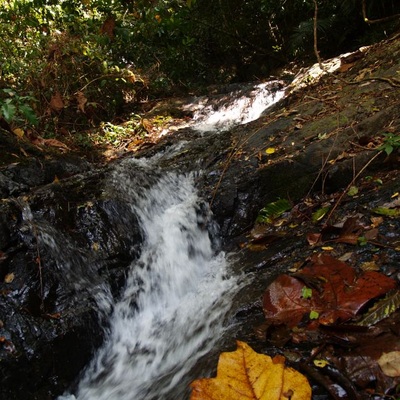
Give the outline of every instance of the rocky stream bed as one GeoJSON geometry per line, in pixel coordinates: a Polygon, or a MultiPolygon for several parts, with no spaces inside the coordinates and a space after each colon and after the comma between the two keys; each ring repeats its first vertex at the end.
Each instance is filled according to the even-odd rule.
{"type": "MultiPolygon", "coordinates": [[[[387,377],[376,371],[376,355],[365,349],[370,369],[357,375],[354,366],[360,361],[348,348],[363,348],[356,333],[352,332],[355,342],[341,336],[333,329],[330,336],[316,336],[301,344],[292,342],[288,332],[274,332],[274,340],[268,337],[261,299],[265,289],[277,276],[307,262],[313,255],[326,252],[359,270],[364,262],[373,262],[379,271],[395,280],[398,286],[400,236],[398,212],[400,192],[398,140],[400,125],[400,40],[396,38],[362,50],[342,61],[342,66],[333,73],[314,79],[311,69],[306,71],[286,89],[287,95],[255,121],[220,132],[200,134],[188,126],[161,137],[156,144],[131,152],[106,165],[98,165],[76,155],[39,147],[17,138],[7,131],[0,130],[0,398],[11,400],[28,399],[53,399],[75,384],[82,369],[102,342],[107,321],[97,313],[96,298],[102,282],[108,282],[112,295],[118,297],[126,278],[126,269],[139,255],[143,236],[123,194],[106,189],[110,170],[127,158],[150,158],[157,154],[159,170],[188,173],[194,170],[202,171],[195,176],[196,187],[218,223],[222,249],[235,254],[237,274],[244,274],[247,283],[237,294],[232,304],[232,328],[222,346],[225,350],[235,348],[235,338],[246,342],[259,352],[310,355],[311,347],[326,346],[334,367],[329,375],[294,360],[315,385],[314,398],[364,399],[376,392],[378,397],[395,392],[400,377],[387,377]],[[292,208],[271,224],[255,223],[259,211],[268,204],[282,198],[290,202],[292,208]],[[355,221],[351,235],[359,237],[375,228],[374,237],[362,245],[343,240],[343,231],[326,231],[327,225],[340,229],[351,218],[355,221]],[[377,206],[394,210],[392,216],[384,215],[379,223],[374,220],[377,206]],[[313,213],[328,205],[333,212],[313,221],[313,213]],[[393,151],[388,155],[388,137],[395,141],[393,151]],[[342,385],[343,392],[332,390],[332,384],[342,385]],[[64,254],[64,264],[59,263],[59,251],[64,254]],[[311,234],[324,235],[318,241],[311,234]],[[352,186],[358,190],[347,194],[352,186]]],[[[379,325],[364,344],[366,348],[375,340],[384,352],[400,351],[399,310],[379,325]]],[[[139,169],[130,171],[131,186],[150,185],[146,172],[139,169]]],[[[204,364],[214,372],[217,354],[212,354],[204,364]]],[[[179,108],[183,102],[171,101],[166,112],[179,108]]]]}

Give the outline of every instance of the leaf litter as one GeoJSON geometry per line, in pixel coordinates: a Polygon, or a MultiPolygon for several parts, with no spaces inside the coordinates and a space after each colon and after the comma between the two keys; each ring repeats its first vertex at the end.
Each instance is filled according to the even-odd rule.
{"type": "MultiPolygon", "coordinates": [[[[257,338],[265,342],[264,349],[286,355],[286,362],[305,374],[313,386],[313,392],[322,394],[322,398],[345,399],[397,399],[400,395],[400,293],[398,289],[398,268],[393,264],[399,249],[398,193],[383,193],[382,185],[375,185],[375,181],[397,181],[390,174],[363,180],[358,186],[357,196],[348,196],[335,211],[333,221],[327,221],[327,215],[338,199],[338,194],[322,195],[305,199],[297,204],[281,199],[264,206],[253,228],[241,246],[247,250],[261,252],[283,239],[295,235],[304,237],[308,250],[303,252],[304,258],[295,262],[288,272],[278,275],[265,289],[262,299],[262,309],[266,323],[254,328],[257,338]],[[364,199],[365,193],[378,193],[380,199],[389,198],[387,203],[364,199]]],[[[227,399],[231,397],[194,397],[194,399],[227,399]]]]}

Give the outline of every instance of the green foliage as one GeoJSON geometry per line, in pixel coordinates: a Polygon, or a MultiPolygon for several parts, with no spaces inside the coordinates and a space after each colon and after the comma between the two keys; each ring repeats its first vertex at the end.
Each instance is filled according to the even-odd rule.
{"type": "Polygon", "coordinates": [[[385,133],[384,136],[382,145],[378,147],[378,149],[384,151],[388,155],[389,155],[396,149],[400,148],[400,135],[391,133],[385,133]]]}
{"type": "MultiPolygon", "coordinates": [[[[274,68],[282,66],[294,57],[312,54],[313,12],[314,0],[290,0],[283,2],[264,0],[257,2],[237,0],[219,0],[213,3],[206,0],[143,0],[118,2],[113,0],[12,0],[2,3],[0,10],[0,29],[2,36],[0,43],[1,76],[0,89],[11,89],[14,94],[1,93],[0,98],[3,117],[15,124],[37,124],[37,129],[52,134],[64,126],[71,134],[121,115],[126,103],[134,103],[146,98],[163,96],[178,88],[186,91],[207,84],[258,79],[269,75],[274,68]]],[[[322,54],[336,53],[343,47],[355,44],[367,31],[371,38],[374,32],[384,32],[383,28],[367,26],[361,16],[358,0],[335,1],[320,2],[318,22],[319,48],[322,54]]],[[[369,0],[367,13],[371,19],[399,13],[400,4],[391,0],[369,0]]],[[[393,31],[396,25],[384,25],[387,32],[393,31]]]]}
{"type": "Polygon", "coordinates": [[[395,208],[381,207],[377,207],[371,210],[373,211],[376,214],[391,217],[400,217],[400,210],[395,208]]]}
{"type": "Polygon", "coordinates": [[[101,130],[101,134],[96,135],[98,142],[103,143],[110,144],[114,146],[118,146],[125,140],[135,136],[143,137],[147,133],[143,125],[141,117],[138,115],[132,115],[130,119],[126,124],[122,125],[115,125],[110,122],[102,123],[100,126],[101,130]]]}
{"type": "Polygon", "coordinates": [[[0,86],[10,91],[7,98],[2,99],[2,113],[6,120],[10,120],[17,125],[21,122],[14,117],[22,117],[28,124],[35,125],[40,121],[39,129],[54,132],[59,126],[68,125],[73,131],[90,126],[95,122],[115,117],[123,101],[124,95],[129,92],[130,98],[135,97],[135,89],[143,86],[143,80],[138,73],[130,68],[126,68],[122,59],[115,57],[113,51],[114,19],[108,15],[113,12],[113,2],[102,1],[80,2],[69,0],[54,2],[46,0],[9,1],[0,11],[0,27],[3,39],[0,43],[0,52],[2,79],[0,86]],[[33,99],[37,100],[33,108],[33,99]],[[58,103],[53,102],[56,97],[58,103]],[[34,116],[39,115],[39,120],[34,116]]]}
{"type": "Polygon", "coordinates": [[[357,241],[358,245],[363,246],[367,245],[368,243],[368,241],[366,237],[365,236],[361,236],[357,238],[357,241]]]}
{"type": "Polygon", "coordinates": [[[38,124],[38,119],[31,105],[36,102],[35,98],[29,95],[25,96],[20,96],[13,90],[9,88],[0,90],[0,116],[4,118],[9,124],[27,123],[34,126],[38,124]]]}

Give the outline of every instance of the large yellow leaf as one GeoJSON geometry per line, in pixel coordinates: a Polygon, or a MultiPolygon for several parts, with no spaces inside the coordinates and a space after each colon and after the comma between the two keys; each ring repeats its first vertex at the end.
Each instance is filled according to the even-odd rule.
{"type": "Polygon", "coordinates": [[[208,378],[196,380],[191,384],[192,391],[190,400],[284,400],[311,400],[311,388],[306,378],[294,369],[285,366],[285,359],[281,356],[272,357],[254,352],[246,343],[237,341],[238,349],[233,352],[222,353],[219,359],[216,378],[208,378]]]}

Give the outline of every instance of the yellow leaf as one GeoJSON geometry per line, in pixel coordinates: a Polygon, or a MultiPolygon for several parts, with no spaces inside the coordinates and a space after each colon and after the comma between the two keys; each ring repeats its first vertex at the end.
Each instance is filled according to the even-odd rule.
{"type": "Polygon", "coordinates": [[[311,400],[311,388],[307,380],[303,375],[291,368],[285,366],[285,358],[281,356],[272,357],[254,352],[246,343],[237,341],[238,349],[233,352],[222,353],[219,359],[216,378],[210,378],[195,380],[191,385],[192,391],[190,400],[282,400],[290,398],[294,400],[311,400]]]}
{"type": "Polygon", "coordinates": [[[366,261],[368,262],[363,262],[360,266],[360,268],[364,271],[379,271],[380,269],[378,265],[377,265],[375,261],[366,261]]]}
{"type": "Polygon", "coordinates": [[[13,133],[20,138],[22,138],[24,136],[24,132],[23,130],[19,128],[15,128],[14,130],[13,128],[13,133]]]}
{"type": "Polygon", "coordinates": [[[320,368],[323,368],[327,365],[329,365],[329,362],[327,360],[321,359],[317,359],[313,361],[314,365],[320,368]]]}
{"type": "Polygon", "coordinates": [[[382,370],[384,374],[390,377],[399,377],[400,375],[400,351],[394,351],[387,353],[383,353],[381,357],[379,358],[378,363],[382,370]]]}
{"type": "Polygon", "coordinates": [[[332,251],[335,249],[333,247],[329,246],[324,246],[323,245],[322,250],[327,251],[332,251]]]}
{"type": "Polygon", "coordinates": [[[276,149],[272,147],[270,147],[266,149],[265,152],[267,154],[272,154],[276,152],[276,149]]]}
{"type": "Polygon", "coordinates": [[[4,281],[6,283],[12,283],[15,277],[14,273],[9,273],[5,276],[4,281]]]}

